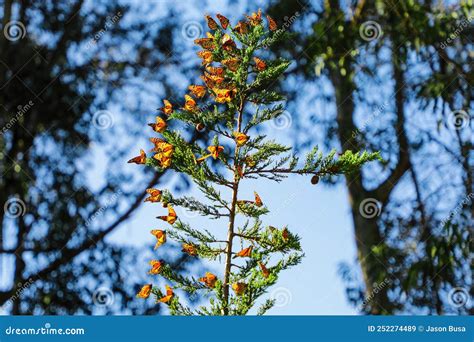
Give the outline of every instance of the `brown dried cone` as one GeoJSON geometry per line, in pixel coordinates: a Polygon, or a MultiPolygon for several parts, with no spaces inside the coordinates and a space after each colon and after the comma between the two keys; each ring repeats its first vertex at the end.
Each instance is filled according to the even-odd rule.
{"type": "Polygon", "coordinates": [[[201,123],[196,124],[196,127],[195,127],[197,131],[201,133],[202,132],[205,130],[205,125],[201,123]]]}

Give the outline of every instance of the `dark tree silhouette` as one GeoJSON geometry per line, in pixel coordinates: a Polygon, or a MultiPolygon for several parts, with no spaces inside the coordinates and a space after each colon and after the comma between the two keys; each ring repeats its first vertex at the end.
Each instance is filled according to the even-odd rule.
{"type": "MultiPolygon", "coordinates": [[[[118,245],[106,239],[136,212],[143,200],[146,188],[172,179],[164,173],[159,175],[144,173],[141,178],[131,177],[132,169],[125,166],[135,141],[121,139],[126,129],[126,136],[136,135],[154,109],[158,107],[161,96],[173,96],[174,85],[168,73],[171,66],[175,75],[186,75],[186,69],[181,68],[182,40],[176,45],[173,37],[182,33],[176,17],[172,12],[160,13],[151,5],[120,5],[113,1],[60,1],[0,0],[2,31],[0,38],[0,204],[5,207],[0,212],[0,256],[1,270],[0,305],[11,314],[124,312],[129,313],[154,313],[159,309],[155,306],[135,305],[135,293],[143,280],[133,276],[136,262],[152,251],[118,245]],[[106,171],[101,174],[91,162],[91,152],[102,154],[106,171]]],[[[190,260],[175,260],[178,268],[186,268],[190,260]]]]}
{"type": "Polygon", "coordinates": [[[353,272],[354,267],[346,264],[341,266],[341,272],[347,283],[348,298],[360,311],[375,314],[387,314],[400,312],[425,313],[465,313],[473,309],[465,305],[472,287],[472,255],[469,248],[472,243],[474,207],[472,129],[473,98],[472,41],[472,7],[465,1],[446,7],[434,1],[329,1],[272,1],[269,12],[293,34],[293,42],[279,47],[298,61],[294,71],[294,79],[286,78],[281,87],[293,88],[294,94],[306,107],[293,109],[302,114],[294,117],[293,122],[300,129],[295,137],[302,148],[314,143],[315,133],[330,145],[336,140],[344,151],[350,149],[380,150],[386,162],[346,177],[345,184],[349,194],[361,273],[353,272]],[[309,122],[323,129],[323,133],[307,130],[309,122]]]}

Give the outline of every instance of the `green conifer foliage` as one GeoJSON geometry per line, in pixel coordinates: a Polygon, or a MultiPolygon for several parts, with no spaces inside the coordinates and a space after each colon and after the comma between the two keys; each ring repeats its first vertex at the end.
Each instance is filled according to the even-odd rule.
{"type": "MultiPolygon", "coordinates": [[[[130,162],[154,167],[159,173],[168,168],[188,175],[206,198],[206,203],[191,197],[176,197],[167,190],[148,189],[148,202],[162,202],[168,214],[157,217],[170,225],[166,230],[153,230],[157,248],[169,238],[182,244],[183,252],[190,256],[221,262],[222,273],[217,275],[210,273],[188,277],[177,273],[163,260],[150,260],[150,274],[164,277],[170,282],[165,291],[151,284],[144,285],[138,296],[144,298],[155,295],[157,302],[168,305],[171,313],[179,315],[245,315],[253,308],[256,300],[267,292],[268,288],[276,283],[280,272],[299,263],[303,256],[299,237],[283,224],[274,223],[278,228],[264,224],[261,217],[270,212],[258,194],[252,200],[239,198],[240,184],[247,179],[272,180],[278,182],[292,174],[310,176],[312,185],[318,183],[320,177],[329,177],[350,172],[379,157],[378,153],[346,151],[342,156],[333,151],[325,155],[315,147],[302,160],[288,147],[257,133],[256,127],[283,114],[284,96],[275,91],[272,86],[291,64],[285,59],[265,60],[260,57],[263,49],[285,38],[285,32],[269,17],[263,20],[260,10],[232,27],[228,19],[218,14],[218,22],[210,17],[206,17],[211,32],[204,38],[197,39],[195,43],[204,49],[197,54],[203,61],[203,85],[191,85],[182,109],[166,100],[161,114],[150,127],[161,136],[150,139],[154,145],[153,156],[147,156],[144,151],[130,162]],[[170,120],[179,120],[192,129],[206,131],[209,137],[208,147],[192,141],[187,141],[179,131],[167,129],[170,120]],[[174,207],[180,207],[218,221],[208,229],[192,227],[177,217],[174,207]],[[208,295],[209,303],[196,309],[187,308],[180,300],[174,289],[184,290],[192,294],[208,295]],[[216,237],[226,231],[225,239],[216,237]],[[219,222],[226,221],[219,232],[219,222]]],[[[273,306],[274,300],[268,298],[256,312],[262,315],[273,306]]]]}

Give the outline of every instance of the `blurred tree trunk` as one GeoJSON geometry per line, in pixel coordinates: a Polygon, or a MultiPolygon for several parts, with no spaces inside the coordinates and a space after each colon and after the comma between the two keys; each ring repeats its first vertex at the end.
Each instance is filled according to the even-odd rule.
{"type": "MultiPolygon", "coordinates": [[[[385,289],[383,288],[375,294],[374,289],[380,281],[375,267],[379,262],[372,252],[372,248],[384,242],[382,237],[376,220],[364,218],[361,213],[359,208],[363,200],[370,197],[363,185],[363,173],[359,170],[350,175],[346,175],[346,183],[348,191],[355,233],[358,256],[365,285],[366,298],[373,298],[371,302],[377,305],[372,305],[371,314],[391,313],[392,309],[385,289]]],[[[360,146],[354,138],[357,129],[353,120],[355,106],[354,105],[354,97],[355,87],[352,81],[348,78],[342,76],[337,70],[331,73],[331,79],[334,87],[337,111],[338,134],[341,142],[343,152],[347,150],[360,150],[360,146]]],[[[352,65],[345,65],[349,72],[352,68],[352,65]]]]}
{"type": "MultiPolygon", "coordinates": [[[[460,312],[467,313],[470,307],[453,305],[450,290],[456,288],[466,292],[472,288],[472,254],[469,246],[473,233],[474,200],[469,201],[473,194],[472,121],[472,41],[472,3],[464,1],[449,5],[433,2],[362,0],[349,3],[337,0],[289,2],[275,0],[270,7],[271,13],[284,28],[294,33],[294,44],[280,46],[296,59],[293,81],[298,82],[293,93],[307,100],[306,86],[314,85],[316,91],[308,96],[317,100],[317,105],[304,111],[294,124],[301,129],[295,139],[303,148],[314,141],[314,134],[307,129],[308,121],[323,128],[323,138],[328,148],[340,143],[342,150],[380,150],[385,160],[375,168],[367,168],[346,178],[363,284],[352,271],[350,266],[340,272],[345,280],[348,300],[357,307],[363,301],[363,312],[375,314],[400,312],[423,309],[430,313],[460,312]],[[368,219],[360,205],[366,200],[377,206],[378,214],[368,219]],[[318,104],[336,106],[336,113],[319,116],[318,104]],[[329,80],[334,96],[325,90],[329,80]]],[[[281,86],[289,82],[286,77],[281,86]]]]}

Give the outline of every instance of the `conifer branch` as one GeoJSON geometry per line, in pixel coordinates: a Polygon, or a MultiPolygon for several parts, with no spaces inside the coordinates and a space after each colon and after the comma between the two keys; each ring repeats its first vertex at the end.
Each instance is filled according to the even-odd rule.
{"type": "MultiPolygon", "coordinates": [[[[174,288],[179,288],[192,294],[199,292],[209,295],[209,304],[193,311],[181,304],[172,287],[166,287],[166,294],[149,284],[144,286],[137,296],[147,298],[153,292],[158,302],[168,304],[171,314],[226,315],[246,315],[268,288],[276,283],[280,272],[301,262],[303,255],[299,237],[286,227],[263,226],[261,217],[270,211],[255,191],[253,200],[240,198],[240,182],[250,178],[263,178],[279,181],[292,174],[312,176],[311,183],[316,184],[320,177],[338,175],[353,172],[368,162],[380,158],[378,153],[354,153],[347,151],[339,157],[334,149],[325,156],[317,147],[310,151],[302,163],[291,148],[257,133],[257,126],[282,115],[284,96],[271,89],[273,82],[284,73],[291,62],[282,59],[264,60],[258,57],[259,49],[281,39],[285,35],[271,18],[267,16],[268,30],[264,26],[260,10],[232,27],[227,18],[218,15],[220,24],[207,15],[208,25],[212,32],[195,42],[204,49],[198,53],[205,67],[202,77],[204,84],[189,86],[192,96],[187,94],[183,105],[178,109],[166,99],[161,110],[165,117],[157,116],[156,123],[149,125],[164,138],[152,138],[154,156],[150,157],[143,153],[129,161],[154,167],[159,173],[168,168],[189,176],[202,194],[211,203],[205,203],[191,196],[175,197],[167,190],[148,189],[149,196],[146,201],[162,203],[168,213],[157,217],[171,226],[168,230],[155,229],[151,232],[157,239],[156,248],[167,242],[167,237],[182,244],[182,252],[191,257],[223,261],[223,272],[219,277],[208,271],[199,278],[182,276],[163,260],[151,260],[150,275],[160,275],[172,283],[174,288]],[[178,218],[174,207],[180,207],[213,219],[227,218],[227,232],[214,228],[212,233],[206,228],[195,229],[178,218]],[[213,135],[206,147],[184,140],[179,131],[166,129],[168,120],[177,120],[213,135]],[[238,228],[237,217],[243,218],[245,223],[238,228]],[[229,196],[230,200],[224,199],[220,190],[229,196]],[[226,236],[225,240],[219,237],[219,233],[226,236]],[[252,115],[250,107],[256,108],[252,115]]],[[[275,299],[269,299],[258,309],[257,314],[263,314],[274,305],[275,299]]]]}

